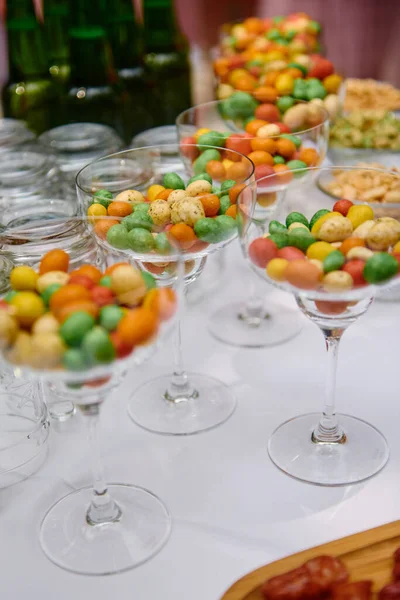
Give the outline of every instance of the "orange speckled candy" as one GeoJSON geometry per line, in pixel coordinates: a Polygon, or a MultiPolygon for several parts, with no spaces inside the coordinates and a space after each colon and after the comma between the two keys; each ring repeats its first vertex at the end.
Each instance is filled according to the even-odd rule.
{"type": "Polygon", "coordinates": [[[96,224],[95,225],[94,230],[97,236],[104,240],[106,239],[107,233],[110,228],[115,225],[119,224],[119,221],[115,219],[109,218],[103,218],[105,219],[100,219],[96,220],[96,224]]]}
{"type": "Polygon", "coordinates": [[[123,201],[115,201],[110,203],[107,210],[107,214],[110,216],[120,217],[124,217],[129,215],[133,212],[133,207],[131,203],[123,201]]]}
{"type": "Polygon", "coordinates": [[[64,251],[60,249],[54,249],[45,254],[40,263],[39,270],[40,275],[44,274],[51,271],[60,271],[67,272],[69,265],[69,255],[64,251]]]}
{"type": "Polygon", "coordinates": [[[301,289],[316,289],[320,280],[321,273],[317,266],[305,260],[298,260],[290,261],[284,272],[285,279],[292,285],[301,289]]]}

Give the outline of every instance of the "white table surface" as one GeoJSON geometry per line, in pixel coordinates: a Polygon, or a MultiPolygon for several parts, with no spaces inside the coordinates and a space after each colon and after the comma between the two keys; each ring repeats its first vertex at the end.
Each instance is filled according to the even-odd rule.
{"type": "MultiPolygon", "coordinates": [[[[252,277],[235,242],[227,251],[227,269],[219,292],[211,300],[189,308],[185,317],[183,332],[186,362],[189,369],[211,374],[232,385],[238,397],[237,410],[229,421],[215,430],[195,436],[181,438],[160,436],[143,431],[132,423],[127,415],[126,404],[131,390],[157,373],[168,373],[171,350],[169,341],[153,361],[129,375],[118,392],[103,407],[101,430],[104,460],[110,482],[134,483],[152,490],[164,500],[173,515],[173,530],[170,540],[161,552],[149,562],[127,573],[101,578],[79,576],[61,570],[46,559],[39,546],[38,530],[41,519],[50,504],[73,489],[90,483],[87,449],[80,417],[73,417],[62,431],[51,430],[50,452],[46,465],[26,482],[0,491],[0,576],[2,597],[6,600],[24,600],[28,597],[45,600],[115,599],[128,600],[217,600],[234,581],[256,567],[302,549],[400,518],[399,353],[400,303],[377,303],[344,335],[339,363],[338,386],[338,409],[361,417],[375,424],[388,438],[392,457],[383,472],[365,483],[341,488],[323,488],[301,483],[284,475],[270,462],[266,449],[267,439],[277,425],[293,415],[320,409],[322,404],[325,358],[322,336],[316,327],[305,319],[302,332],[290,342],[274,347],[257,350],[231,348],[214,340],[207,330],[208,316],[214,308],[243,297],[245,284],[252,277]]],[[[270,289],[266,299],[294,306],[294,300],[282,292],[270,289]]]]}

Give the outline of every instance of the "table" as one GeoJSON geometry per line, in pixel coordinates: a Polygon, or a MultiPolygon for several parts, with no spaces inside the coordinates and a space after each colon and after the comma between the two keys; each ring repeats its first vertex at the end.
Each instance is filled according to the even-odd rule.
{"type": "MultiPolygon", "coordinates": [[[[126,402],[130,392],[156,372],[169,372],[171,349],[169,341],[152,362],[129,375],[119,391],[103,407],[101,430],[104,460],[110,481],[133,483],[149,488],[163,499],[173,515],[173,532],[168,543],[160,553],[145,565],[123,574],[104,578],[85,577],[64,572],[46,559],[39,546],[38,533],[40,521],[50,504],[73,489],[90,483],[88,455],[80,417],[75,417],[60,428],[53,427],[50,439],[50,453],[46,464],[30,479],[16,486],[0,491],[0,542],[1,590],[6,600],[24,600],[28,595],[43,600],[116,599],[217,600],[235,580],[256,567],[302,549],[393,520],[400,517],[400,456],[398,376],[399,323],[400,303],[377,302],[344,336],[339,363],[338,386],[338,409],[371,421],[386,435],[391,448],[391,459],[383,472],[365,483],[341,488],[320,488],[293,480],[277,470],[268,458],[266,447],[268,437],[278,424],[291,416],[322,408],[325,357],[322,335],[305,317],[303,331],[293,340],[279,346],[258,350],[243,350],[226,346],[213,339],[207,329],[207,318],[211,311],[233,298],[240,298],[251,275],[236,242],[227,249],[227,266],[223,282],[225,287],[209,301],[189,308],[185,317],[183,334],[188,367],[219,377],[233,386],[238,398],[238,409],[229,421],[215,430],[192,437],[178,438],[153,435],[135,426],[127,416],[126,402]],[[196,330],[195,343],[190,334],[196,330]]],[[[271,288],[267,300],[294,305],[292,297],[271,288]]]]}

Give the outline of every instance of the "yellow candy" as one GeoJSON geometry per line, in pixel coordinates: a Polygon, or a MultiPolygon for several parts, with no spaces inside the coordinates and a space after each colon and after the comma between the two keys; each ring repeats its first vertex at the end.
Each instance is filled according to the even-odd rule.
{"type": "Polygon", "coordinates": [[[311,233],[315,236],[317,235],[322,225],[329,219],[335,216],[344,216],[340,213],[335,211],[333,211],[322,216],[315,222],[311,230],[311,233]]]}
{"type": "Polygon", "coordinates": [[[350,274],[345,271],[337,270],[326,274],[322,281],[325,290],[329,292],[335,292],[350,289],[353,287],[353,279],[350,274]]]}
{"type": "Polygon", "coordinates": [[[329,94],[336,94],[342,82],[342,78],[337,74],[333,74],[328,76],[323,80],[323,84],[326,90],[329,94]]]}
{"type": "Polygon", "coordinates": [[[31,337],[28,332],[20,331],[17,335],[13,346],[10,351],[8,357],[10,361],[17,364],[26,365],[32,365],[34,357],[31,340],[31,337]]]}
{"type": "MultiPolygon", "coordinates": [[[[200,128],[193,136],[196,142],[197,142],[199,137],[204,134],[210,132],[210,129],[206,128],[200,128]]],[[[246,72],[245,72],[246,74],[248,73],[246,72]]]]}
{"type": "Polygon", "coordinates": [[[55,333],[59,330],[60,324],[57,320],[52,313],[46,313],[38,319],[35,322],[32,327],[32,334],[42,334],[55,333]]]}
{"type": "Polygon", "coordinates": [[[28,266],[18,266],[13,269],[10,274],[10,281],[11,287],[15,290],[35,290],[37,281],[39,277],[38,273],[35,272],[34,269],[28,266]]]}
{"type": "Polygon", "coordinates": [[[37,333],[31,336],[31,345],[33,353],[33,357],[32,364],[37,367],[44,368],[54,368],[60,363],[66,348],[62,340],[57,333],[37,333]]]}
{"type": "Polygon", "coordinates": [[[87,212],[88,218],[89,216],[89,221],[93,223],[96,223],[96,217],[103,217],[107,215],[107,210],[104,206],[99,203],[94,203],[88,208],[87,212]]]}
{"type": "Polygon", "coordinates": [[[150,186],[147,191],[147,197],[150,202],[154,201],[159,193],[166,189],[165,187],[157,184],[153,184],[155,185],[150,186]]]}
{"type": "Polygon", "coordinates": [[[226,170],[231,166],[235,163],[234,162],[228,159],[224,159],[223,158],[222,163],[226,170]]]}
{"type": "Polygon", "coordinates": [[[400,254],[400,241],[398,242],[397,242],[393,248],[392,252],[395,253],[400,254]]]}
{"type": "Polygon", "coordinates": [[[0,310],[0,348],[4,348],[14,341],[17,335],[19,328],[16,319],[11,316],[6,310],[0,310]]]}
{"type": "Polygon", "coordinates": [[[275,84],[275,88],[280,95],[289,95],[292,93],[294,86],[294,79],[291,75],[283,73],[277,77],[275,84]]]}
{"type": "Polygon", "coordinates": [[[350,208],[346,216],[351,222],[353,226],[353,229],[355,229],[365,222],[369,220],[374,220],[374,213],[371,207],[364,205],[354,205],[350,207],[350,208]]]}
{"type": "Polygon", "coordinates": [[[285,58],[285,54],[282,52],[278,50],[274,50],[274,51],[267,52],[265,55],[265,61],[268,62],[282,60],[286,59],[285,58]]]}
{"type": "Polygon", "coordinates": [[[333,242],[342,241],[351,236],[353,229],[352,224],[349,219],[341,215],[339,216],[335,216],[325,221],[320,228],[318,232],[317,236],[320,240],[328,242],[333,242]]]}
{"type": "Polygon", "coordinates": [[[268,276],[272,279],[276,281],[284,281],[285,279],[284,273],[289,263],[289,261],[285,259],[281,258],[275,258],[270,260],[266,268],[266,272],[268,276]]]}
{"type": "Polygon", "coordinates": [[[319,241],[310,245],[307,250],[306,254],[309,259],[315,259],[321,261],[323,261],[329,254],[336,249],[332,245],[327,242],[323,241],[319,241]]]}
{"type": "Polygon", "coordinates": [[[111,290],[118,295],[123,294],[132,290],[140,289],[145,285],[144,280],[139,270],[130,265],[120,265],[113,270],[110,276],[111,278],[111,290]]]}
{"type": "Polygon", "coordinates": [[[45,306],[43,301],[36,293],[29,291],[23,291],[18,293],[11,299],[10,304],[15,310],[15,316],[20,325],[27,327],[30,327],[34,321],[40,317],[45,311],[45,306]]]}

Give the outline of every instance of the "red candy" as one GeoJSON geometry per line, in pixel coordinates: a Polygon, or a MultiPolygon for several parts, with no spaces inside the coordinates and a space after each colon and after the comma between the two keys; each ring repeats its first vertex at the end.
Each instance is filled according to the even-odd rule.
{"type": "Polygon", "coordinates": [[[115,298],[113,292],[108,288],[104,286],[96,286],[91,289],[91,293],[92,299],[97,305],[101,307],[114,303],[115,298]]]}
{"type": "MultiPolygon", "coordinates": [[[[257,180],[275,174],[275,172],[272,166],[266,164],[256,165],[254,172],[255,178],[257,180]]],[[[268,184],[266,183],[268,182],[263,182],[263,186],[264,185],[268,184]]],[[[272,179],[271,177],[271,182],[267,183],[272,183],[272,179]]]]}
{"type": "Polygon", "coordinates": [[[85,275],[81,275],[77,274],[79,275],[72,275],[69,280],[69,283],[78,284],[88,289],[92,289],[93,288],[95,284],[93,280],[89,277],[85,275]]]}
{"type": "Polygon", "coordinates": [[[355,287],[359,287],[367,284],[364,278],[363,273],[365,265],[365,262],[360,259],[352,259],[346,263],[342,268],[342,270],[350,274],[353,280],[355,287]]]}
{"type": "MultiPolygon", "coordinates": [[[[226,139],[225,146],[226,149],[235,151],[241,153],[245,155],[249,154],[252,150],[250,140],[253,137],[246,133],[242,134],[236,133],[238,134],[233,134],[226,139]]],[[[230,154],[229,158],[232,156],[230,154]]]]}
{"type": "Polygon", "coordinates": [[[344,216],[346,216],[349,210],[353,205],[354,204],[350,201],[345,199],[341,199],[335,203],[332,210],[340,213],[344,216]]]}
{"type": "Polygon", "coordinates": [[[278,250],[276,257],[278,258],[282,258],[287,260],[290,262],[296,260],[305,260],[306,258],[303,252],[297,248],[292,246],[288,246],[278,250]]]}
{"type": "Polygon", "coordinates": [[[276,257],[278,249],[275,243],[267,238],[258,238],[251,243],[249,247],[249,256],[252,262],[258,266],[262,268],[266,267],[269,261],[276,257]]]}
{"type": "Polygon", "coordinates": [[[265,103],[258,106],[255,111],[255,118],[258,119],[267,121],[271,123],[275,122],[280,120],[280,113],[278,109],[274,104],[270,103],[265,103]]]}

